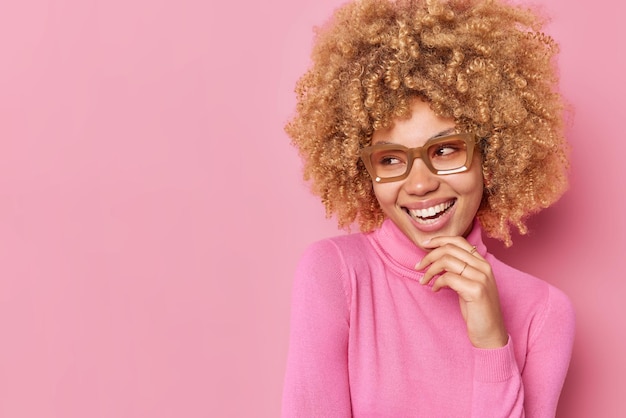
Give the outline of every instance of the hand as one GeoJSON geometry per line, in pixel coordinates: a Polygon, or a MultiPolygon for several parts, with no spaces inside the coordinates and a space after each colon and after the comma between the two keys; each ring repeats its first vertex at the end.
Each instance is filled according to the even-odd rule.
{"type": "Polygon", "coordinates": [[[428,267],[420,283],[425,285],[433,280],[433,291],[437,292],[442,288],[447,287],[458,293],[461,312],[467,326],[469,339],[475,347],[487,349],[503,347],[508,341],[508,334],[504,326],[497,287],[490,264],[462,237],[438,237],[431,239],[427,246],[433,249],[415,266],[415,270],[422,270],[428,267]],[[437,274],[441,275],[433,279],[437,274]]]}

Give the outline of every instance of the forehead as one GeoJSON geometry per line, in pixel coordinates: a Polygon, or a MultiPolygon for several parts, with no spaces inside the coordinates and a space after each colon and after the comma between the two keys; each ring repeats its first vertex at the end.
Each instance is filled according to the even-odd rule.
{"type": "Polygon", "coordinates": [[[409,147],[415,147],[423,145],[426,141],[435,137],[453,133],[455,129],[454,119],[442,117],[434,113],[427,102],[415,98],[411,103],[409,118],[401,118],[395,119],[390,127],[377,130],[372,134],[372,145],[379,143],[389,143],[400,144],[409,147]]]}

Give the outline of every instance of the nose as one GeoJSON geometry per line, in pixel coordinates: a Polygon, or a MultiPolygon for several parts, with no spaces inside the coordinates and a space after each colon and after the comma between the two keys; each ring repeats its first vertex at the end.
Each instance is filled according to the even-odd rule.
{"type": "Polygon", "coordinates": [[[405,180],[404,185],[405,190],[409,193],[421,196],[436,190],[440,186],[439,176],[431,172],[424,162],[420,158],[416,158],[414,161],[408,176],[405,180]]]}

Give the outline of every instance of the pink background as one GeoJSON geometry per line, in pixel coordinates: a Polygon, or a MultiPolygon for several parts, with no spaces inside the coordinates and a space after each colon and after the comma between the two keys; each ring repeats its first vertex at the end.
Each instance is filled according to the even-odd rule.
{"type": "MultiPolygon", "coordinates": [[[[291,277],[301,250],[312,241],[338,233],[301,180],[299,161],[282,128],[294,106],[293,85],[307,65],[313,25],[323,22],[340,0],[216,2],[195,0],[26,0],[1,2],[0,11],[0,417],[276,417],[279,413],[288,331],[291,277]]],[[[547,30],[561,42],[562,89],[575,108],[575,117],[568,128],[572,149],[571,191],[555,206],[532,220],[532,235],[518,239],[510,252],[494,242],[492,251],[511,264],[554,283],[572,297],[578,316],[577,337],[571,369],[562,397],[559,417],[626,417],[625,257],[624,136],[623,74],[624,4],[611,0],[583,2],[543,0],[546,11],[555,18],[547,30]]]]}

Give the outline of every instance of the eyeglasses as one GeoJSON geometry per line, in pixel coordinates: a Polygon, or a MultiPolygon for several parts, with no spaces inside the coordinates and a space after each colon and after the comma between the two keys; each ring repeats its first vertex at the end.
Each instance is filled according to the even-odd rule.
{"type": "Polygon", "coordinates": [[[360,152],[360,156],[373,180],[378,183],[392,182],[405,179],[409,174],[415,159],[420,158],[433,174],[442,175],[459,173],[469,170],[473,157],[476,140],[475,135],[470,133],[459,133],[435,138],[428,141],[421,147],[413,148],[407,148],[401,145],[391,144],[379,144],[362,148],[360,152]]]}

